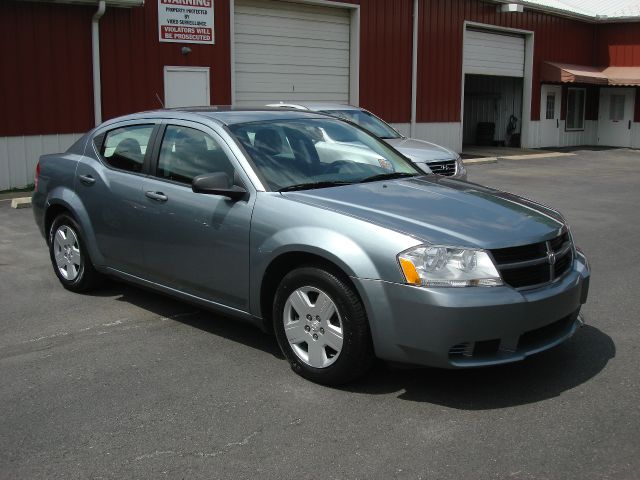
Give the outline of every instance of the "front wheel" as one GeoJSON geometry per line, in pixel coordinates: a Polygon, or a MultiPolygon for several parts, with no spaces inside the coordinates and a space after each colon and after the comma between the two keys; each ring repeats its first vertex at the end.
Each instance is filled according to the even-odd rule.
{"type": "Polygon", "coordinates": [[[90,259],[81,234],[81,230],[78,224],[70,215],[64,214],[57,216],[51,226],[49,234],[49,245],[51,262],[57,277],[66,289],[76,292],[83,292],[93,289],[99,284],[101,277],[94,267],[90,259]]]}
{"type": "Polygon", "coordinates": [[[276,293],[273,310],[274,325],[279,345],[294,371],[307,379],[321,384],[334,385],[344,384],[364,375],[373,364],[373,350],[368,322],[365,310],[359,297],[350,285],[341,276],[329,271],[314,267],[303,267],[292,271],[284,277],[276,293]]]}

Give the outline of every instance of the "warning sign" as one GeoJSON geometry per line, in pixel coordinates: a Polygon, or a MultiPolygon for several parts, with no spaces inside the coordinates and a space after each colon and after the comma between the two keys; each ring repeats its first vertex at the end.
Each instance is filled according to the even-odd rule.
{"type": "Polygon", "coordinates": [[[158,0],[159,41],[164,42],[195,43],[214,44],[214,9],[213,0],[158,0]]]}

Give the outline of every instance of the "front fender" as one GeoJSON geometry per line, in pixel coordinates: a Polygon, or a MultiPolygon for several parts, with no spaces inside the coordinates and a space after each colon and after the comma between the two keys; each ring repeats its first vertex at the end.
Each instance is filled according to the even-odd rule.
{"type": "Polygon", "coordinates": [[[334,264],[350,277],[378,279],[386,276],[381,270],[372,256],[368,254],[363,247],[351,238],[335,230],[322,227],[301,226],[288,228],[274,232],[271,236],[265,238],[253,248],[250,287],[252,293],[250,300],[252,312],[260,316],[260,304],[262,280],[269,265],[283,255],[291,253],[301,253],[311,254],[322,258],[334,264]]]}

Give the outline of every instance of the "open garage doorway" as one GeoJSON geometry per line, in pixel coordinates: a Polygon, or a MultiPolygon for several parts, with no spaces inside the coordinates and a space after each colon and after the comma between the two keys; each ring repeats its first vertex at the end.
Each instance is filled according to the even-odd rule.
{"type": "Polygon", "coordinates": [[[523,78],[500,76],[466,74],[464,91],[463,132],[463,144],[478,146],[502,146],[519,148],[521,144],[521,138],[523,86],[523,78]]]}

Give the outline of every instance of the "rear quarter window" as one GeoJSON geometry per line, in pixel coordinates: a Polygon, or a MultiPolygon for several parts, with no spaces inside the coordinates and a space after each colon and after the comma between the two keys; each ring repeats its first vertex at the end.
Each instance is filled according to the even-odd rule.
{"type": "Polygon", "coordinates": [[[118,169],[137,173],[142,171],[144,160],[153,130],[156,125],[150,124],[143,125],[131,125],[111,130],[94,138],[94,143],[104,161],[110,166],[118,169]]]}

